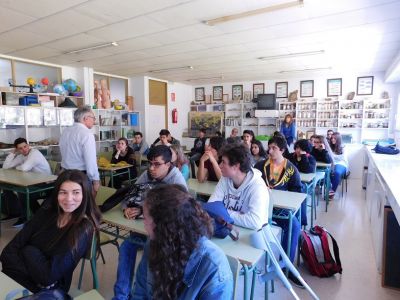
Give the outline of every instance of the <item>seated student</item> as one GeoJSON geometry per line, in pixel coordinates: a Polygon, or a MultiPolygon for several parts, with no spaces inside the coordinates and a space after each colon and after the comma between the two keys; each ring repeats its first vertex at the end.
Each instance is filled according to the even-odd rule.
{"type": "Polygon", "coordinates": [[[338,186],[340,183],[343,177],[347,172],[349,167],[347,158],[346,154],[342,145],[342,140],[341,136],[339,132],[334,132],[331,137],[331,141],[333,156],[332,155],[334,165],[333,170],[331,174],[331,189],[328,196],[333,199],[338,186]]]}
{"type": "Polygon", "coordinates": [[[145,140],[143,138],[143,134],[140,132],[135,132],[134,137],[134,141],[132,147],[134,152],[140,152],[141,155],[147,155],[148,151],[149,151],[149,147],[145,140]]]}
{"type": "Polygon", "coordinates": [[[170,148],[172,151],[172,157],[171,161],[175,167],[179,169],[181,172],[186,182],[189,178],[190,173],[189,168],[189,162],[185,155],[184,154],[181,146],[175,145],[171,145],[170,148]]]}
{"type": "Polygon", "coordinates": [[[222,135],[221,131],[216,131],[214,136],[218,137],[222,137],[222,135]]]}
{"type": "Polygon", "coordinates": [[[318,135],[314,134],[309,138],[309,142],[310,142],[312,147],[314,147],[314,142],[318,135]]]}
{"type": "MultiPolygon", "coordinates": [[[[278,131],[276,131],[273,133],[273,137],[278,137],[283,138],[286,142],[286,139],[284,135],[278,131]]],[[[290,153],[288,149],[286,148],[283,154],[284,159],[285,158],[288,158],[290,153]]]]}
{"type": "Polygon", "coordinates": [[[255,138],[254,132],[251,130],[245,130],[244,129],[242,138],[243,140],[243,144],[244,144],[248,147],[249,151],[251,148],[251,144],[252,142],[255,138]]]}
{"type": "Polygon", "coordinates": [[[333,146],[331,142],[331,139],[334,132],[332,129],[328,129],[327,131],[327,135],[326,138],[328,142],[328,143],[330,146],[333,151],[333,146]]]}
{"type": "Polygon", "coordinates": [[[219,166],[218,157],[218,153],[219,149],[223,146],[225,141],[222,137],[211,137],[208,144],[210,145],[206,146],[206,150],[200,159],[199,166],[197,172],[197,178],[199,182],[203,182],[207,180],[210,181],[218,181],[221,177],[221,171],[219,166]]]}
{"type": "Polygon", "coordinates": [[[266,159],[267,155],[262,143],[258,140],[254,139],[251,144],[252,163],[253,166],[254,164],[258,162],[266,159]]]}
{"type": "Polygon", "coordinates": [[[250,152],[244,144],[228,144],[221,149],[221,161],[220,165],[222,176],[208,202],[222,201],[227,209],[235,224],[244,227],[252,229],[260,229],[262,225],[268,222],[269,193],[261,177],[261,173],[257,170],[251,167],[251,156],[250,152]]]}
{"type": "MultiPolygon", "coordinates": [[[[301,184],[300,175],[296,167],[289,161],[282,156],[287,146],[286,140],[283,137],[277,136],[271,138],[268,142],[268,147],[269,159],[256,164],[255,168],[261,171],[262,177],[269,188],[273,189],[290,191],[295,192],[301,192],[302,187],[301,184]]],[[[295,257],[300,231],[300,224],[297,218],[292,218],[292,232],[289,258],[290,258],[293,263],[295,257]]],[[[283,232],[282,246],[285,250],[288,248],[289,220],[273,218],[274,221],[282,228],[283,232]]],[[[289,278],[296,286],[303,287],[297,279],[292,273],[289,273],[289,278]]],[[[278,210],[274,208],[275,215],[278,210]]]]}
{"type": "Polygon", "coordinates": [[[310,154],[315,158],[317,162],[330,163],[332,162],[332,151],[325,137],[321,135],[317,135],[314,140],[314,146],[312,149],[310,154]]]}
{"type": "Polygon", "coordinates": [[[206,130],[205,128],[201,128],[199,132],[199,136],[195,139],[193,149],[192,147],[191,151],[189,155],[190,159],[191,170],[192,168],[192,174],[195,174],[195,163],[197,164],[201,157],[204,153],[205,149],[205,144],[207,139],[206,136],[206,130]]]}
{"type": "Polygon", "coordinates": [[[233,276],[227,258],[220,248],[209,240],[212,234],[212,229],[210,217],[203,210],[197,201],[179,185],[166,185],[157,187],[149,191],[144,202],[144,227],[149,236],[149,240],[144,249],[144,253],[138,268],[133,292],[132,299],[176,299],[180,300],[187,299],[231,299],[233,295],[233,276]]]}
{"type": "Polygon", "coordinates": [[[0,257],[3,272],[17,282],[32,292],[38,292],[43,288],[55,286],[67,292],[70,288],[73,272],[79,261],[86,253],[91,244],[93,234],[97,231],[101,216],[94,201],[87,176],[78,170],[68,170],[61,173],[57,180],[51,197],[25,226],[11,241],[4,249],[0,257]]]}
{"type": "Polygon", "coordinates": [[[159,145],[163,145],[170,146],[171,144],[175,144],[180,145],[180,141],[171,136],[170,132],[166,129],[162,129],[159,133],[159,138],[156,139],[152,145],[153,146],[159,145]]]}
{"type": "MultiPolygon", "coordinates": [[[[299,172],[304,173],[315,173],[316,169],[316,161],[314,157],[309,153],[311,150],[311,145],[308,140],[304,139],[299,139],[301,140],[296,141],[294,145],[294,152],[289,154],[288,158],[292,164],[296,167],[299,172]]],[[[308,225],[307,218],[307,199],[303,201],[301,209],[301,225],[306,226],[308,225]]],[[[306,187],[302,183],[302,191],[306,194],[306,187]]]]}
{"type": "Polygon", "coordinates": [[[228,140],[226,140],[228,144],[235,143],[240,143],[241,141],[241,137],[239,136],[238,135],[239,132],[237,128],[233,128],[231,132],[231,135],[226,139],[228,140]]]}
{"type": "MultiPolygon", "coordinates": [[[[17,138],[14,142],[15,149],[7,156],[3,164],[3,169],[10,169],[14,168],[21,171],[28,172],[42,173],[48,175],[52,174],[49,164],[46,159],[40,151],[36,149],[30,147],[25,138],[17,138]]],[[[27,220],[26,219],[26,198],[25,194],[20,193],[18,197],[22,213],[18,220],[12,226],[16,228],[23,226],[27,220]]],[[[36,211],[39,207],[37,200],[44,197],[37,193],[30,195],[30,204],[32,211],[36,211]]],[[[5,197],[11,193],[13,193],[9,191],[5,191],[5,197]]]]}
{"type": "MultiPolygon", "coordinates": [[[[181,184],[186,190],[187,188],[186,182],[181,173],[177,168],[172,165],[171,161],[172,157],[172,153],[169,147],[164,145],[159,145],[151,148],[147,156],[148,160],[148,170],[139,177],[136,182],[138,184],[147,183],[181,184]]],[[[113,299],[129,299],[132,287],[133,270],[135,265],[137,252],[144,244],[146,240],[146,236],[139,234],[131,233],[130,238],[122,243],[119,249],[119,253],[117,275],[117,279],[114,286],[114,295],[113,299]]],[[[142,215],[142,207],[140,207],[142,203],[140,202],[133,206],[128,203],[121,203],[124,216],[128,219],[134,219],[142,215]]]]}
{"type": "MultiPolygon", "coordinates": [[[[137,173],[135,165],[136,164],[134,154],[134,152],[132,148],[128,146],[128,140],[122,137],[117,141],[116,148],[112,155],[111,162],[113,164],[123,161],[134,166],[129,168],[130,174],[130,178],[133,179],[137,176],[137,173]]],[[[129,179],[129,175],[125,173],[114,177],[113,181],[114,185],[114,188],[118,189],[122,187],[122,182],[129,179]]],[[[111,188],[111,180],[109,185],[111,188]]]]}

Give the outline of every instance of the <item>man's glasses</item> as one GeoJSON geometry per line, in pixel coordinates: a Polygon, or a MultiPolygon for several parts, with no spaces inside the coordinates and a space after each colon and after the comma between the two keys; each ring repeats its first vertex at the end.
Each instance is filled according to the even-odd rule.
{"type": "Polygon", "coordinates": [[[166,162],[160,163],[162,162],[153,161],[149,161],[148,164],[150,169],[153,165],[154,168],[158,168],[162,165],[166,164],[166,162]]]}
{"type": "Polygon", "coordinates": [[[96,119],[96,117],[94,116],[85,116],[91,118],[95,121],[96,119]]]}

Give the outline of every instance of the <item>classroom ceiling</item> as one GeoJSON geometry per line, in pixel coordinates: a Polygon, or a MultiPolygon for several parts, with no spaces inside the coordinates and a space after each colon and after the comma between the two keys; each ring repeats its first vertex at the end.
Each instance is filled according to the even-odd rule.
{"type": "Polygon", "coordinates": [[[295,1],[291,0],[134,0],[94,0],[90,1],[74,0],[0,0],[0,53],[8,55],[63,65],[92,67],[95,71],[127,76],[146,75],[162,79],[196,85],[205,83],[254,81],[258,79],[318,76],[330,73],[354,72],[368,74],[386,70],[400,51],[400,0],[304,0],[303,5],[265,13],[220,23],[210,26],[203,21],[295,1]],[[111,46],[68,55],[67,52],[117,41],[118,47],[111,46]],[[192,65],[193,69],[164,70],[192,65]],[[259,57],[268,57],[264,62],[259,57]]]}

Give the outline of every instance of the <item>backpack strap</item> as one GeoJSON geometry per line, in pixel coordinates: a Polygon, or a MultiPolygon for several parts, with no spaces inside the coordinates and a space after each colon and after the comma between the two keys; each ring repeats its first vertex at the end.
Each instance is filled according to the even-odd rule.
{"type": "Polygon", "coordinates": [[[342,268],[339,253],[339,249],[338,245],[336,241],[330,233],[325,229],[324,229],[325,231],[330,237],[332,241],[334,253],[336,264],[337,264],[339,268],[338,272],[341,274],[342,274],[342,268]]]}

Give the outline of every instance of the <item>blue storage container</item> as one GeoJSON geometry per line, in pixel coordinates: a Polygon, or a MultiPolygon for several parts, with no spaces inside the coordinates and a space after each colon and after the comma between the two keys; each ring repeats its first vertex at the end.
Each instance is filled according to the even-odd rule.
{"type": "Polygon", "coordinates": [[[136,113],[131,113],[129,114],[130,126],[138,126],[139,122],[139,115],[136,113]]]}
{"type": "Polygon", "coordinates": [[[28,106],[32,104],[38,104],[38,100],[37,96],[32,95],[28,95],[19,98],[19,105],[24,106],[28,106]]]}

